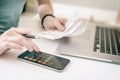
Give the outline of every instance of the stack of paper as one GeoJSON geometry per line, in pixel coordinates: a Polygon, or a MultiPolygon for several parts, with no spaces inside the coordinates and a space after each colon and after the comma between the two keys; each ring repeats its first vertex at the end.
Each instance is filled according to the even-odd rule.
{"type": "Polygon", "coordinates": [[[80,20],[80,19],[77,15],[75,18],[75,16],[71,18],[66,22],[65,26],[65,30],[63,32],[58,30],[45,31],[38,34],[37,36],[49,39],[53,40],[62,38],[63,37],[75,36],[79,35],[84,32],[88,23],[88,21],[84,21],[80,20]]]}

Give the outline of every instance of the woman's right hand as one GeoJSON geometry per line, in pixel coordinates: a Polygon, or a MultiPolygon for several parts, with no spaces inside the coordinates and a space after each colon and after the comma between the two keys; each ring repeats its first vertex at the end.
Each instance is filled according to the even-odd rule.
{"type": "Polygon", "coordinates": [[[31,52],[34,50],[38,52],[39,50],[39,49],[36,44],[32,42],[32,40],[21,35],[24,34],[29,34],[31,33],[27,30],[22,28],[12,28],[3,33],[0,37],[0,54],[1,54],[7,50],[11,49],[15,49],[22,50],[24,46],[26,48],[31,52]]]}

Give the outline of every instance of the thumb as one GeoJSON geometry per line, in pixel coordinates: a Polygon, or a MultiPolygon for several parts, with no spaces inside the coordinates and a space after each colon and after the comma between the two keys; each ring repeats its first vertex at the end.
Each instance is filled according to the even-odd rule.
{"type": "Polygon", "coordinates": [[[58,30],[63,31],[65,30],[64,26],[58,21],[56,21],[55,24],[55,26],[58,30]]]}
{"type": "Polygon", "coordinates": [[[28,29],[22,28],[17,28],[16,31],[17,33],[22,34],[30,34],[31,33],[28,29]]]}

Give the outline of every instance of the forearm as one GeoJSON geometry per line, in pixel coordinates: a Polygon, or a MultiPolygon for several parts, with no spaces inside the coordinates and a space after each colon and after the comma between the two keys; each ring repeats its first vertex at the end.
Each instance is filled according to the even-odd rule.
{"type": "Polygon", "coordinates": [[[39,8],[39,15],[41,20],[41,24],[44,29],[47,30],[53,30],[57,29],[61,31],[64,31],[65,30],[65,26],[64,28],[66,21],[66,19],[62,18],[58,18],[54,17],[53,8],[51,3],[50,0],[38,0],[39,8]]]}
{"type": "Polygon", "coordinates": [[[38,9],[40,17],[41,19],[44,15],[49,14],[53,14],[53,10],[50,0],[38,0],[39,8],[38,9]]]}

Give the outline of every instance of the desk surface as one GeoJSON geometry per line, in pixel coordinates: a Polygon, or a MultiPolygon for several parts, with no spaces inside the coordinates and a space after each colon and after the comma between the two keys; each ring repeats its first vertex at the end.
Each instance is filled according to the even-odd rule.
{"type": "MultiPolygon", "coordinates": [[[[17,56],[23,52],[24,50],[21,51],[13,50],[10,51],[5,53],[4,55],[0,56],[0,79],[3,80],[42,80],[40,79],[45,80],[120,80],[120,76],[119,78],[120,72],[120,65],[118,65],[107,63],[90,60],[78,58],[68,56],[64,56],[57,53],[56,50],[56,49],[59,44],[61,40],[62,39],[58,40],[51,41],[53,40],[42,39],[42,38],[38,40],[34,40],[34,41],[39,47],[41,51],[47,52],[51,54],[53,54],[67,58],[71,60],[71,62],[65,69],[62,73],[60,73],[50,70],[31,64],[21,61],[17,59],[17,56]]],[[[35,33],[41,31],[40,27],[37,26],[40,26],[39,21],[32,18],[37,14],[31,13],[24,13],[21,18],[19,26],[28,28],[35,33]]],[[[109,18],[113,18],[115,16],[113,11],[113,13],[108,13],[112,15],[114,15],[109,18]]],[[[56,5],[56,4],[53,6],[57,6],[58,10],[60,5],[56,5]]],[[[69,6],[64,9],[63,7],[64,10],[68,8],[69,6]]],[[[57,9],[55,9],[56,11],[57,14],[57,9]]],[[[65,14],[67,14],[66,12],[65,14]]]]}

